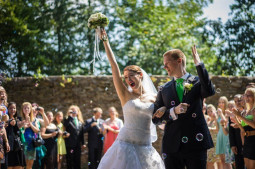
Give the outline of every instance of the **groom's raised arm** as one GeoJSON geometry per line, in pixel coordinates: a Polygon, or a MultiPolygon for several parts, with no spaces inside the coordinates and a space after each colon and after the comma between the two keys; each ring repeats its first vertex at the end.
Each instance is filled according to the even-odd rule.
{"type": "Polygon", "coordinates": [[[215,94],[215,92],[212,82],[209,77],[208,73],[203,63],[198,63],[200,64],[196,66],[197,72],[200,80],[201,86],[201,94],[202,98],[205,98],[211,96],[215,94]]]}
{"type": "Polygon", "coordinates": [[[200,80],[201,88],[201,97],[204,98],[211,96],[215,94],[215,91],[212,83],[210,79],[207,71],[204,65],[200,60],[200,58],[197,52],[195,44],[192,48],[193,59],[196,66],[197,72],[200,80]]]}

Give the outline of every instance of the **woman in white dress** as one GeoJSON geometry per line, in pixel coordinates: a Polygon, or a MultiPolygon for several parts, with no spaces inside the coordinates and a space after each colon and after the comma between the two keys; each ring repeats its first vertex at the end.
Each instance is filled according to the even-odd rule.
{"type": "Polygon", "coordinates": [[[111,65],[114,84],[123,109],[124,117],[124,127],[120,131],[116,140],[103,157],[99,165],[98,169],[165,169],[164,163],[160,156],[151,144],[157,139],[155,126],[152,125],[152,115],[154,107],[153,102],[155,101],[157,92],[149,76],[139,67],[134,65],[128,66],[124,69],[124,77],[128,87],[126,87],[122,80],[122,76],[115,58],[108,41],[107,35],[104,29],[101,30],[101,35],[108,59],[111,65]]]}

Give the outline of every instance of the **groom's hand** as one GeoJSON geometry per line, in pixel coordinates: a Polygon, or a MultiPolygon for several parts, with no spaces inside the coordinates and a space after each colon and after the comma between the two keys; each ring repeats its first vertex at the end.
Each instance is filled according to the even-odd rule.
{"type": "Polygon", "coordinates": [[[154,113],[154,114],[152,118],[153,120],[155,117],[160,118],[164,115],[164,114],[166,110],[166,107],[164,106],[160,108],[154,113]]]}
{"type": "Polygon", "coordinates": [[[193,59],[195,64],[196,65],[200,64],[201,60],[200,62],[200,58],[197,52],[195,44],[192,48],[193,59]]]}
{"type": "Polygon", "coordinates": [[[179,114],[186,113],[187,109],[190,105],[186,103],[181,103],[176,107],[174,109],[175,114],[179,114]]]}

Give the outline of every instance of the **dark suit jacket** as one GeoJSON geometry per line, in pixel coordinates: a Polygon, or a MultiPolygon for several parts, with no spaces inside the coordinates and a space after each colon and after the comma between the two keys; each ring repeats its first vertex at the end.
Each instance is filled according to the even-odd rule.
{"type": "Polygon", "coordinates": [[[160,118],[154,118],[153,121],[156,124],[160,124],[163,120],[167,122],[165,126],[162,147],[162,151],[165,153],[177,153],[175,152],[189,153],[196,152],[208,149],[213,147],[213,142],[204,117],[203,112],[202,114],[203,99],[209,96],[211,96],[215,93],[213,85],[209,78],[208,74],[205,68],[203,63],[202,63],[196,67],[199,77],[196,77],[190,74],[186,82],[194,84],[190,91],[184,92],[183,103],[187,103],[191,105],[188,108],[186,113],[178,115],[178,120],[173,120],[168,116],[171,108],[179,105],[180,103],[177,95],[175,82],[174,80],[167,82],[164,86],[160,87],[154,106],[154,114],[157,109],[163,106],[167,107],[166,113],[160,118]],[[197,135],[203,136],[201,141],[197,141],[197,135]],[[181,139],[188,138],[187,143],[183,143],[181,139]]]}
{"type": "Polygon", "coordinates": [[[239,128],[236,129],[231,126],[232,123],[230,119],[229,120],[229,135],[230,147],[235,146],[237,147],[238,153],[238,154],[242,154],[242,143],[241,139],[240,130],[239,128]]]}
{"type": "Polygon", "coordinates": [[[72,117],[70,116],[68,116],[68,118],[64,120],[64,125],[66,129],[67,132],[71,134],[70,135],[68,138],[65,138],[65,143],[67,147],[74,147],[82,145],[84,145],[84,136],[83,125],[80,121],[78,126],[77,128],[74,122],[72,117]]]}
{"type": "Polygon", "coordinates": [[[84,132],[88,132],[88,148],[97,148],[102,149],[103,147],[103,134],[101,133],[100,132],[99,128],[103,128],[103,124],[104,120],[100,119],[98,119],[99,121],[99,126],[95,126],[91,127],[91,124],[97,121],[93,118],[89,118],[91,119],[86,120],[84,128],[84,132]]]}

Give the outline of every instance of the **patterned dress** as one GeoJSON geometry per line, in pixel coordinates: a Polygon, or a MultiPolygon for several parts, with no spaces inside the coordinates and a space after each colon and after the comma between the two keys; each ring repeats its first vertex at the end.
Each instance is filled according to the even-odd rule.
{"type": "MultiPolygon", "coordinates": [[[[208,153],[207,162],[212,162],[212,163],[220,161],[220,159],[218,155],[216,155],[216,147],[214,146],[214,147],[208,150],[207,153],[208,153]]],[[[217,131],[215,130],[211,130],[210,128],[210,133],[214,144],[215,146],[216,145],[217,137],[217,131]]],[[[212,122],[209,122],[208,127],[211,128],[216,128],[215,122],[214,121],[210,121],[212,122]]]]}

